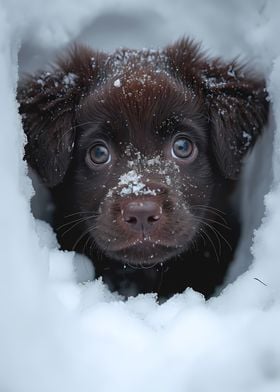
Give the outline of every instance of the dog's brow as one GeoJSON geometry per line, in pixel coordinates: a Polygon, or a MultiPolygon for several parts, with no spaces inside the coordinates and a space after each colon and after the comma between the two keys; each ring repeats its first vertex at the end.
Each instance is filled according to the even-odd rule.
{"type": "Polygon", "coordinates": [[[91,122],[93,123],[88,123],[88,125],[87,126],[83,128],[83,137],[88,138],[93,138],[91,137],[98,138],[96,137],[105,138],[103,137],[109,138],[113,136],[113,134],[112,130],[108,125],[104,124],[97,123],[91,122]]]}

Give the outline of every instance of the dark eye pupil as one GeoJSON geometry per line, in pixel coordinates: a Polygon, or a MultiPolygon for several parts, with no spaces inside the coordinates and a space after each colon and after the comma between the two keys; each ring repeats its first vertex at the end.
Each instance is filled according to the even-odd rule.
{"type": "Polygon", "coordinates": [[[175,141],[173,145],[173,151],[174,155],[180,158],[186,158],[190,156],[192,152],[192,143],[186,138],[180,138],[175,141]]]}
{"type": "Polygon", "coordinates": [[[96,145],[91,149],[90,154],[91,158],[94,163],[100,164],[105,163],[109,160],[110,156],[108,148],[106,146],[99,144],[101,145],[96,145]]]}

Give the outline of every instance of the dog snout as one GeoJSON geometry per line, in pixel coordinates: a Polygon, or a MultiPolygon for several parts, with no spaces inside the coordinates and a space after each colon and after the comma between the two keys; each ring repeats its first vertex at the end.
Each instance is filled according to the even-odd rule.
{"type": "Polygon", "coordinates": [[[162,215],[162,207],[160,202],[153,200],[147,199],[149,200],[128,200],[123,203],[121,211],[123,223],[126,225],[126,228],[135,232],[140,232],[149,233],[153,231],[160,223],[162,215]]]}

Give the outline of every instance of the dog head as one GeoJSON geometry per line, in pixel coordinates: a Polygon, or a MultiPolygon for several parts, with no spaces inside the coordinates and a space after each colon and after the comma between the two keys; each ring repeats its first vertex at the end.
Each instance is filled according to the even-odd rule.
{"type": "Polygon", "coordinates": [[[24,129],[27,135],[26,158],[49,188],[65,189],[65,213],[79,215],[78,238],[112,259],[138,264],[161,262],[187,250],[200,234],[209,210],[216,195],[225,191],[225,184],[238,178],[244,155],[253,146],[266,120],[268,105],[263,81],[253,76],[234,62],[227,64],[218,59],[210,59],[201,54],[198,46],[189,40],[183,40],[161,51],[143,51],[119,50],[111,55],[95,52],[77,45],[49,72],[41,73],[26,80],[19,90],[20,111],[23,116],[24,129]]]}

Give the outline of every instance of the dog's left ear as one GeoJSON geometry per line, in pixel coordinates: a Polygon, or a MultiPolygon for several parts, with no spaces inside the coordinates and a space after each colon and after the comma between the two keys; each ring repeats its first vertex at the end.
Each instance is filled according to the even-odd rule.
{"type": "Polygon", "coordinates": [[[268,114],[268,96],[263,80],[247,71],[245,67],[240,66],[234,61],[228,64],[223,63],[220,59],[209,59],[201,52],[199,46],[192,41],[184,39],[173,46],[167,48],[167,55],[169,59],[171,68],[175,74],[187,87],[192,89],[195,95],[202,98],[206,105],[206,112],[209,122],[210,137],[214,154],[220,170],[225,178],[234,180],[238,178],[242,163],[242,159],[246,153],[254,144],[267,120],[268,114]]]}

